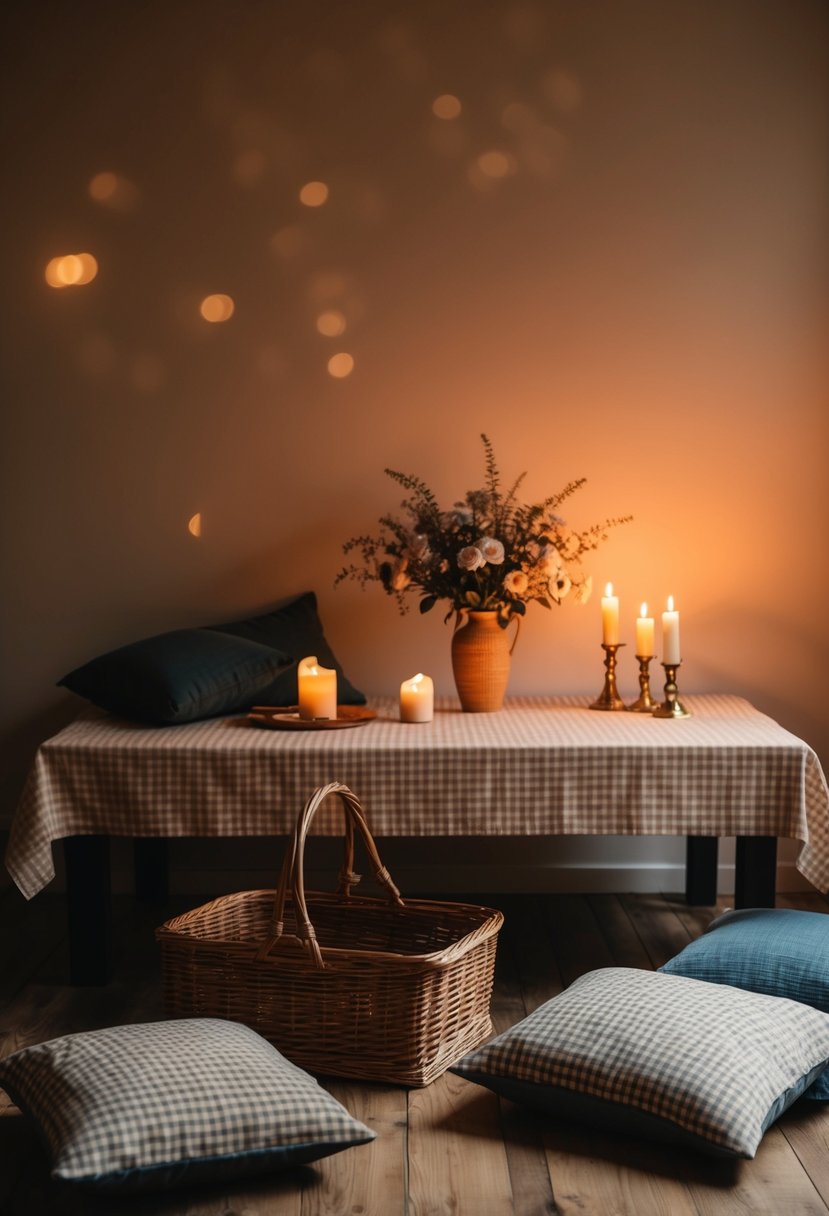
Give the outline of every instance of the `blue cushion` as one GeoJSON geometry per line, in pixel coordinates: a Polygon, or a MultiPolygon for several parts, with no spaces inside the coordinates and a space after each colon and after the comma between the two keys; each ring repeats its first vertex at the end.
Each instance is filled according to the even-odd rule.
{"type": "Polygon", "coordinates": [[[316,594],[308,592],[266,613],[249,618],[208,627],[270,646],[289,656],[290,663],[261,695],[260,704],[278,706],[294,705],[297,701],[297,663],[307,656],[314,655],[321,666],[335,669],[337,673],[337,699],[339,704],[366,704],[366,696],[352,685],[326,639],[318,611],[316,594]]]}
{"type": "Polygon", "coordinates": [[[257,1033],[238,1023],[216,1019],[186,1019],[125,1026],[69,1035],[20,1050],[0,1061],[0,1086],[36,1124],[47,1147],[53,1178],[76,1185],[124,1192],[219,1180],[262,1173],[311,1161],[374,1139],[375,1133],[356,1119],[309,1075],[289,1061],[257,1033]]]}
{"type": "Polygon", "coordinates": [[[202,629],[182,629],[147,638],[99,656],[65,676],[58,683],[113,714],[152,724],[177,724],[246,710],[264,696],[280,673],[289,669],[290,657],[274,648],[230,634],[202,629]]]}
{"type": "Polygon", "coordinates": [[[829,1015],[803,1004],[683,977],[627,968],[606,968],[586,974],[512,1028],[458,1062],[451,1070],[514,1100],[539,1108],[559,1119],[584,1121],[608,1130],[683,1144],[714,1155],[753,1157],[765,1131],[826,1067],[829,1060],[829,1015]]]}
{"type": "MultiPolygon", "coordinates": [[[[829,914],[799,910],[763,908],[730,911],[713,921],[703,935],[691,943],[660,969],[664,973],[685,976],[802,1002],[829,1013],[829,914]]],[[[825,1074],[804,1095],[819,1100],[829,1100],[829,1077],[825,1074]]]]}

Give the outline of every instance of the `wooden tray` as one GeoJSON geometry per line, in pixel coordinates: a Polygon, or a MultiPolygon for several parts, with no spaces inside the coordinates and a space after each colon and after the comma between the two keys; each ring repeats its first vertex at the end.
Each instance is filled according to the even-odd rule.
{"type": "Polygon", "coordinates": [[[254,706],[247,715],[248,721],[257,726],[281,730],[326,730],[347,728],[361,725],[376,718],[376,711],[360,706],[338,705],[336,719],[301,719],[297,707],[278,707],[254,706]]]}

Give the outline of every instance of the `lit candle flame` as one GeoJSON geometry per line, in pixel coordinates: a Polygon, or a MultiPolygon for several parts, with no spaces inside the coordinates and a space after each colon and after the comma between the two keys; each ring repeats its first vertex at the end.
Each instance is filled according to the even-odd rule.
{"type": "Polygon", "coordinates": [[[613,586],[611,582],[607,582],[605,589],[605,596],[609,597],[613,595],[613,586]]]}
{"type": "Polygon", "coordinates": [[[667,611],[671,612],[674,611],[674,600],[673,596],[668,596],[667,601],[667,611]]]}

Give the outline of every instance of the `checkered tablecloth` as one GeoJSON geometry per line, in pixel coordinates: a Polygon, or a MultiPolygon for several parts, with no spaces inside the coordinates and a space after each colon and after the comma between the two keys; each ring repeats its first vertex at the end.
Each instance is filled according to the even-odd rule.
{"type": "MultiPolygon", "coordinates": [[[[661,835],[774,836],[803,841],[796,865],[819,890],[829,890],[829,791],[817,756],[804,742],[739,698],[720,694],[683,698],[693,716],[681,721],[652,719],[649,715],[589,711],[589,698],[514,698],[498,713],[464,714],[452,699],[439,700],[432,724],[400,724],[394,700],[375,700],[378,719],[351,729],[277,732],[252,725],[244,718],[222,718],[182,726],[142,727],[90,711],[41,746],[12,824],[5,866],[24,895],[32,897],[54,877],[51,842],[72,835],[192,837],[281,835],[289,833],[303,804],[316,787],[336,779],[349,785],[360,799],[377,836],[661,835]]],[[[317,831],[340,834],[339,810],[333,806],[314,820],[317,831]]]]}

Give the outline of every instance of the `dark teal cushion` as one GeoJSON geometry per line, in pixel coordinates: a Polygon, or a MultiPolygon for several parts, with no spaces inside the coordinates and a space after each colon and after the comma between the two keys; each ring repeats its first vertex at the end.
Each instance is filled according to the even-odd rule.
{"type": "MultiPolygon", "coordinates": [[[[759,993],[795,1000],[829,1013],[829,914],[801,910],[760,908],[730,911],[713,921],[706,932],[659,969],[663,972],[729,985],[759,993]]],[[[804,1095],[817,1100],[829,1100],[829,1078],[824,1074],[804,1095]]]]}
{"type": "Polygon", "coordinates": [[[232,634],[202,629],[182,629],[150,637],[101,655],[63,677],[58,683],[115,715],[157,725],[177,724],[247,710],[253,703],[265,703],[263,696],[290,665],[290,657],[273,648],[232,634]]]}
{"type": "Polygon", "coordinates": [[[314,654],[321,666],[335,669],[337,673],[337,699],[339,704],[360,705],[367,703],[365,695],[351,684],[327,641],[318,612],[316,596],[313,592],[307,592],[293,600],[266,613],[249,618],[217,625],[210,628],[273,647],[290,657],[290,665],[279,673],[267,690],[261,694],[261,704],[277,706],[294,705],[297,701],[297,664],[304,658],[314,654]]]}

